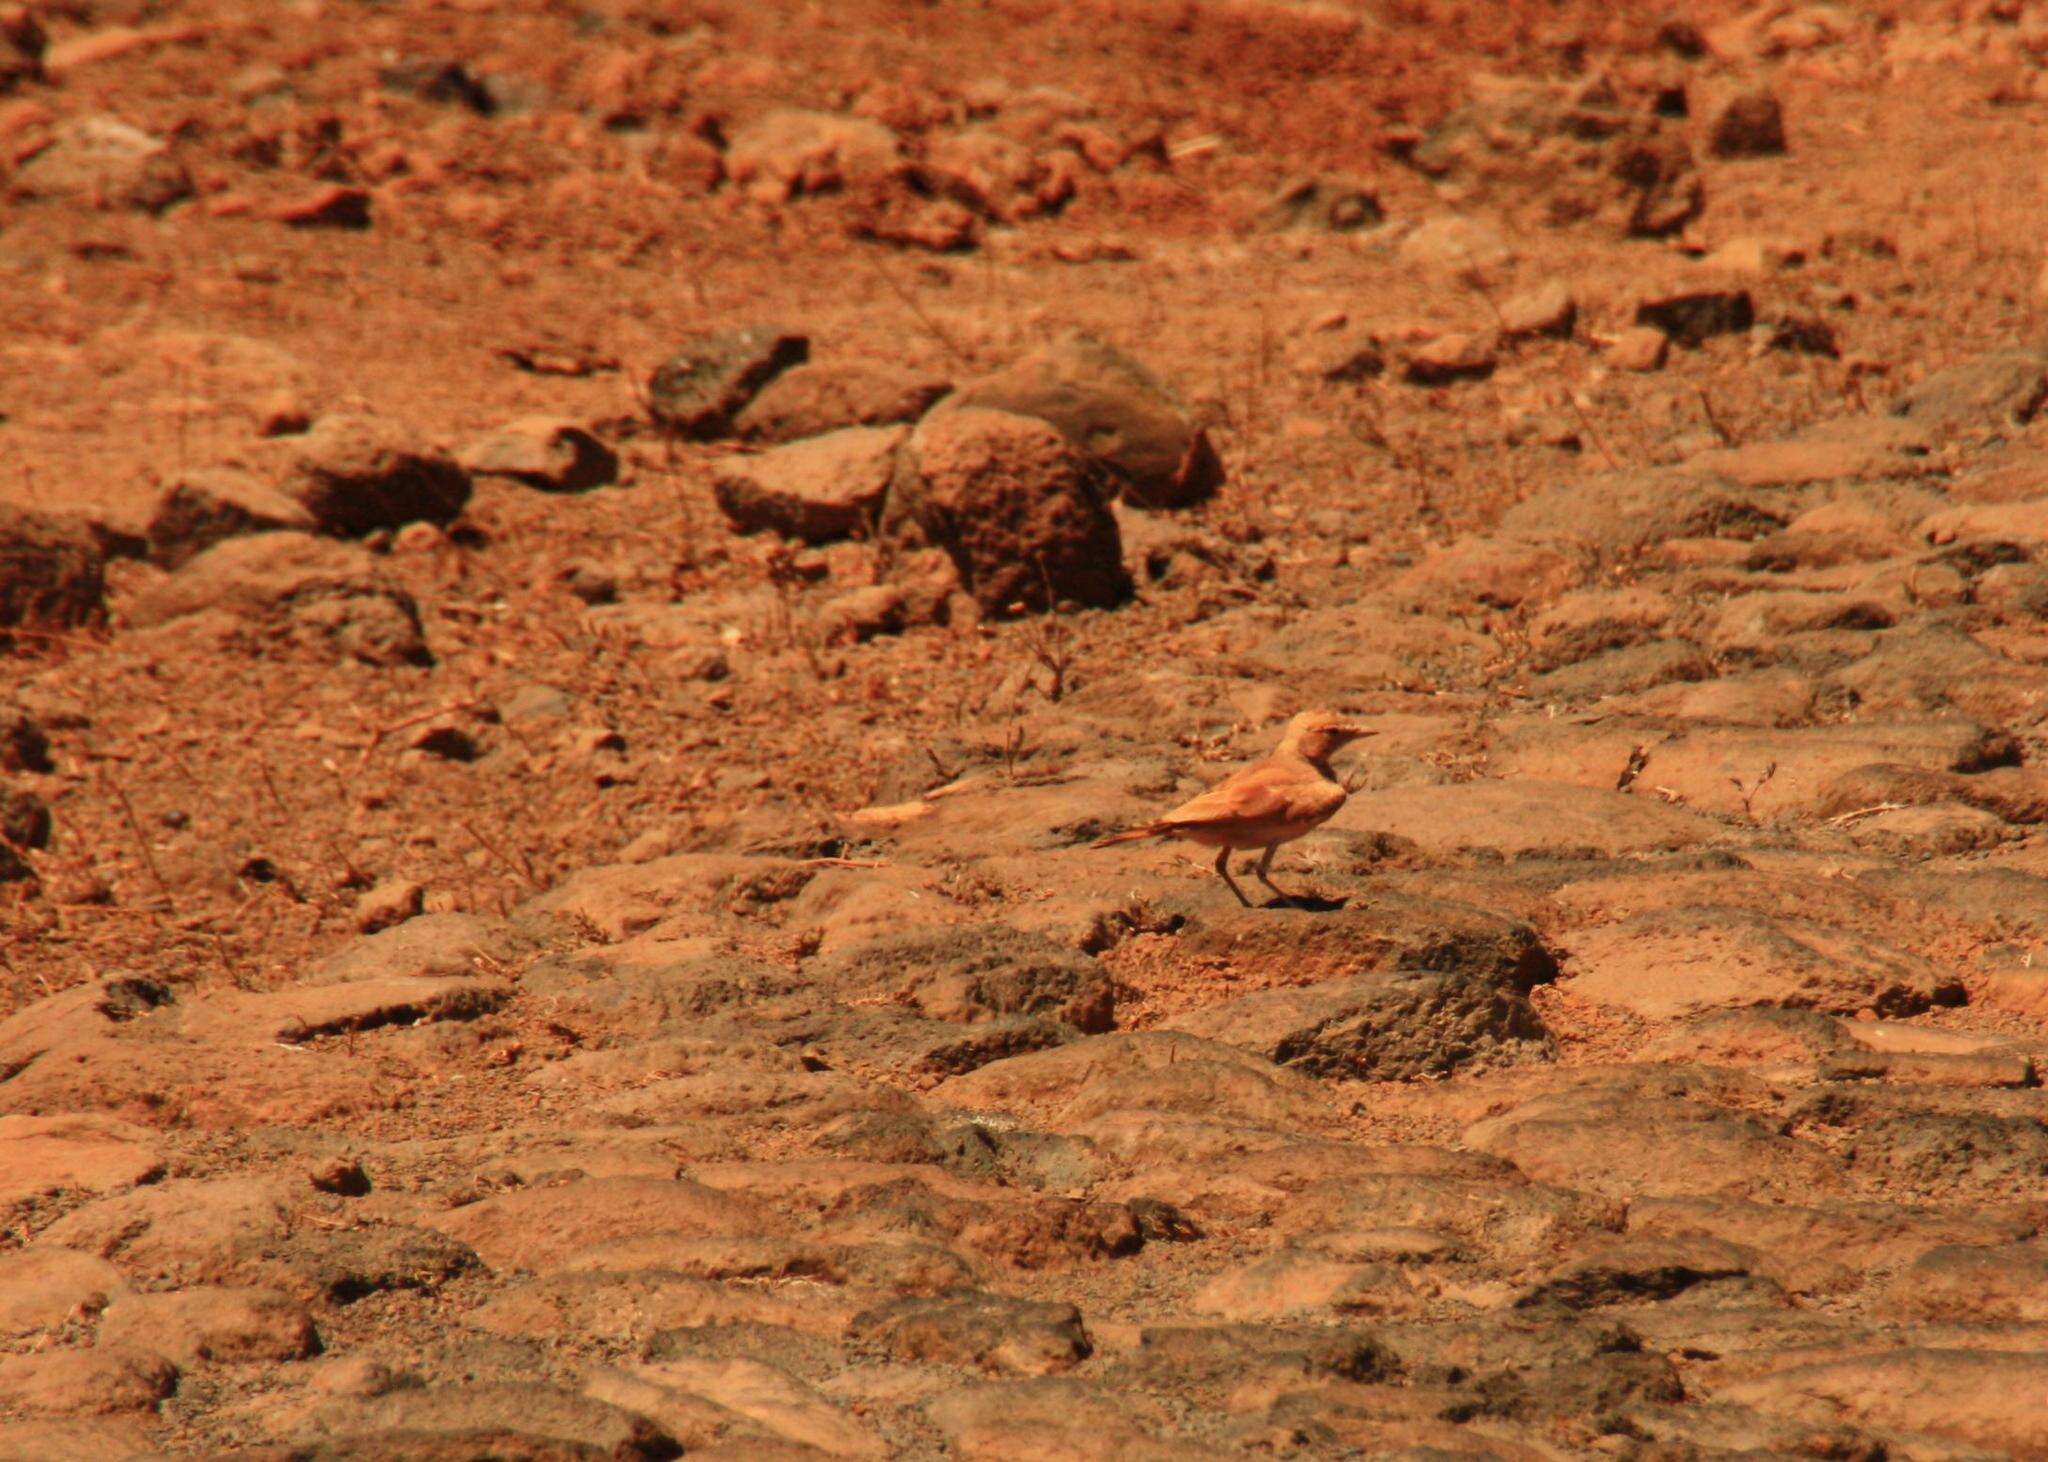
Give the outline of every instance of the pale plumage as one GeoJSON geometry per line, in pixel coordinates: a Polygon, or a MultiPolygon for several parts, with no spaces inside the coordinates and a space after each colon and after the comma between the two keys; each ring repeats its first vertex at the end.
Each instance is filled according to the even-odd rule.
{"type": "Polygon", "coordinates": [[[1274,754],[1251,764],[1155,822],[1099,839],[1093,846],[1102,847],[1149,837],[1172,837],[1219,849],[1215,869],[1243,905],[1250,903],[1228,872],[1229,852],[1264,849],[1254,875],[1283,900],[1289,897],[1272,883],[1267,873],[1278,845],[1299,838],[1329,820],[1341,809],[1349,795],[1331,771],[1328,758],[1349,742],[1375,733],[1330,711],[1309,711],[1292,718],[1274,754]]]}

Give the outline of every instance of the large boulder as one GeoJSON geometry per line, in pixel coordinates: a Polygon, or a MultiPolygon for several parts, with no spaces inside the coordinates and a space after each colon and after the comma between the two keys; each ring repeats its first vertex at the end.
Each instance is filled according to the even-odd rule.
{"type": "Polygon", "coordinates": [[[1192,424],[1179,400],[1142,365],[1116,349],[1081,332],[1070,332],[997,372],[963,386],[946,405],[1009,412],[1046,421],[1060,430],[1074,446],[1103,462],[1128,500],[1145,507],[1183,507],[1208,497],[1223,482],[1223,470],[1204,432],[1192,424]]]}
{"type": "Polygon", "coordinates": [[[1069,602],[1088,607],[1112,607],[1130,592],[1116,523],[1105,498],[1102,468],[1051,426],[1033,417],[976,408],[947,409],[927,418],[910,437],[891,491],[887,517],[897,527],[913,525],[951,556],[965,586],[986,613],[1003,614],[1069,602]]]}

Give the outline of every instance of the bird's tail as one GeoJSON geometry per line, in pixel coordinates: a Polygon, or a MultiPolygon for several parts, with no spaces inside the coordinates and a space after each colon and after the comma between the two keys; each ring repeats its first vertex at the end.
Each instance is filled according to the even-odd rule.
{"type": "Polygon", "coordinates": [[[1110,834],[1096,840],[1089,845],[1093,848],[1101,848],[1163,835],[1168,831],[1165,825],[1155,823],[1110,834]]]}

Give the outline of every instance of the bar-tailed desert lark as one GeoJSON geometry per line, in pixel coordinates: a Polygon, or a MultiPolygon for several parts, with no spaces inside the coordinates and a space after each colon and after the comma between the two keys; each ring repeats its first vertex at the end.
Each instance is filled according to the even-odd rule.
{"type": "Polygon", "coordinates": [[[1093,846],[1102,847],[1151,837],[1178,838],[1218,849],[1215,869],[1244,906],[1252,906],[1230,874],[1226,863],[1231,852],[1264,849],[1254,875],[1284,901],[1293,902],[1268,876],[1277,847],[1308,833],[1334,816],[1347,800],[1347,789],[1335,778],[1328,759],[1348,743],[1376,733],[1326,709],[1301,712],[1290,721],[1274,753],[1247,766],[1159,820],[1099,839],[1093,846]]]}

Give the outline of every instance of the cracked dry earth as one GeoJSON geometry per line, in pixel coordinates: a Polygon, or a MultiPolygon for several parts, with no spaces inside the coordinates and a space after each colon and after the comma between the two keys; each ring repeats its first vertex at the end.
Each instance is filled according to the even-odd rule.
{"type": "Polygon", "coordinates": [[[2048,18],[2025,3],[1601,6],[1320,3],[305,3],[0,2],[0,919],[0,1457],[511,1458],[2048,1457],[2048,348],[2041,331],[2048,18]],[[1378,732],[1339,759],[1351,800],[1275,868],[1299,903],[1244,909],[1185,848],[1087,845],[1198,793],[1321,704],[1378,732]]]}

